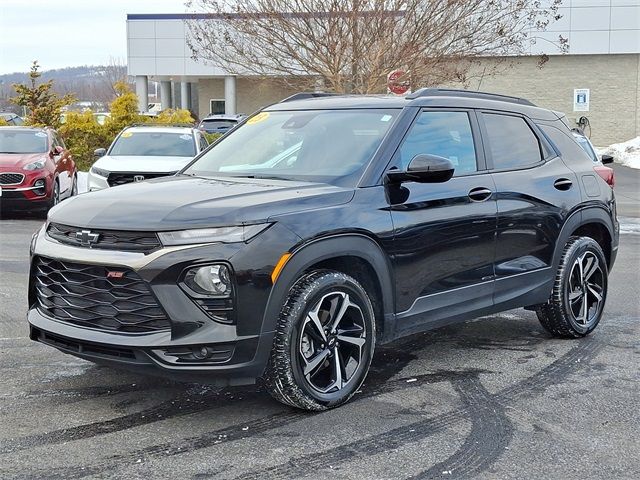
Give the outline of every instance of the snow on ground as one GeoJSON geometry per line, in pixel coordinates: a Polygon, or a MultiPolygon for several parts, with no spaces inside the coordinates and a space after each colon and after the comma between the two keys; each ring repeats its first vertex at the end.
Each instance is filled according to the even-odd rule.
{"type": "Polygon", "coordinates": [[[596,149],[599,155],[605,154],[613,156],[615,162],[631,168],[640,169],[640,136],[637,137],[626,142],[610,145],[609,147],[599,148],[596,149]]]}

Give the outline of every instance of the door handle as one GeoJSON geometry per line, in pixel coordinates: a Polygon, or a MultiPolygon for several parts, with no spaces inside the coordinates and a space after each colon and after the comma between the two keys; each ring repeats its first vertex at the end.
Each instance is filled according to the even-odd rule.
{"type": "Polygon", "coordinates": [[[572,181],[566,178],[559,178],[561,179],[557,179],[554,183],[554,187],[558,190],[565,191],[570,189],[572,185],[572,181]]]}
{"type": "Polygon", "coordinates": [[[468,192],[468,196],[472,201],[477,202],[481,202],[486,200],[490,198],[493,192],[489,189],[484,187],[477,187],[468,192]]]}

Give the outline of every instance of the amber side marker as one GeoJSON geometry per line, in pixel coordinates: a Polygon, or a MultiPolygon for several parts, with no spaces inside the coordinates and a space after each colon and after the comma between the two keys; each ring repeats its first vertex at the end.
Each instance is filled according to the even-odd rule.
{"type": "Polygon", "coordinates": [[[271,274],[272,283],[275,284],[275,283],[279,276],[282,270],[291,256],[291,253],[284,253],[280,258],[271,274]]]}

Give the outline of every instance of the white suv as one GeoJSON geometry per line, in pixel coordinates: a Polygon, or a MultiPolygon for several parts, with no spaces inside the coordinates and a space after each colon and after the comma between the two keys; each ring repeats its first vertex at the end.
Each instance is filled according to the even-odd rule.
{"type": "Polygon", "coordinates": [[[88,177],[88,190],[93,191],[132,182],[137,182],[152,178],[172,175],[179,171],[197,155],[209,145],[205,137],[197,128],[185,126],[147,125],[126,127],[115,139],[108,150],[102,148],[95,150],[94,154],[97,160],[90,169],[88,177]]]}

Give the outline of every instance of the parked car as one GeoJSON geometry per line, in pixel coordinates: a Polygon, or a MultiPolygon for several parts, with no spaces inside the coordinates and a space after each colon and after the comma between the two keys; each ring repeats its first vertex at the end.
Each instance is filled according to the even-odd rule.
{"type": "Polygon", "coordinates": [[[324,410],[344,403],[362,386],[376,346],[418,332],[518,307],[532,309],[551,336],[577,338],[590,334],[600,322],[607,296],[608,274],[617,256],[619,231],[613,190],[594,168],[562,118],[523,99],[466,91],[423,89],[404,97],[298,94],[249,118],[183,169],[178,175],[99,192],[66,203],[50,212],[48,225],[33,237],[28,319],[32,339],[88,360],[191,380],[228,384],[249,383],[262,376],[270,393],[282,403],[309,410],[324,410]]]}
{"type": "Polygon", "coordinates": [[[76,166],[72,156],[66,148],[62,139],[55,130],[49,128],[11,127],[0,127],[0,203],[3,210],[26,210],[30,211],[47,210],[64,199],[77,194],[78,187],[76,166]]]}
{"type": "Polygon", "coordinates": [[[206,138],[198,129],[192,127],[159,125],[139,125],[125,128],[112,143],[108,151],[103,148],[97,149],[94,153],[97,160],[90,169],[88,176],[88,190],[92,191],[133,182],[138,182],[147,179],[173,175],[187,164],[208,145],[206,138]]]}
{"type": "Polygon", "coordinates": [[[573,135],[577,142],[595,164],[594,169],[611,187],[615,187],[615,173],[613,169],[604,165],[608,164],[613,164],[614,158],[610,155],[603,155],[599,157],[589,138],[582,133],[574,130],[573,135]]]}
{"type": "Polygon", "coordinates": [[[199,122],[198,128],[210,134],[221,133],[225,133],[229,130],[234,127],[247,116],[240,114],[233,115],[219,114],[214,114],[208,116],[199,122]]]}
{"type": "Polygon", "coordinates": [[[9,126],[20,126],[24,125],[24,121],[21,117],[16,114],[12,112],[0,112],[0,119],[4,120],[9,126]]]}

